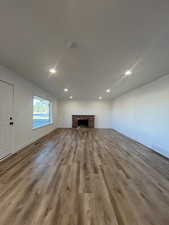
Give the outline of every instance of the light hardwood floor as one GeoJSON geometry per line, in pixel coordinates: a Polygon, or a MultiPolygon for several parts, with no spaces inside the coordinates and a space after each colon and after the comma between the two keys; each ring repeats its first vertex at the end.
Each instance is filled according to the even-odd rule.
{"type": "Polygon", "coordinates": [[[58,129],[50,135],[39,142],[28,147],[22,151],[8,159],[0,163],[0,225],[169,225],[169,161],[145,147],[127,138],[112,130],[92,129],[58,129]]]}

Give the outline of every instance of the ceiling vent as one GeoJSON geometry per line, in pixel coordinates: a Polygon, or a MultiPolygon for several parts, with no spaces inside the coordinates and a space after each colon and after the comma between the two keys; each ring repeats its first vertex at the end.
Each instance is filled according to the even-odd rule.
{"type": "Polygon", "coordinates": [[[79,47],[78,46],[78,45],[76,41],[67,41],[69,40],[65,41],[66,48],[71,48],[71,49],[79,47]]]}

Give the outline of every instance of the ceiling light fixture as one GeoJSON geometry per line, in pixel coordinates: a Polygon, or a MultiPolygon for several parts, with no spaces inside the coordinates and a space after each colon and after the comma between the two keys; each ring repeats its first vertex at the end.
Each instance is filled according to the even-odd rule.
{"type": "Polygon", "coordinates": [[[100,96],[97,98],[100,100],[102,100],[102,97],[100,96]]]}
{"type": "Polygon", "coordinates": [[[109,89],[107,89],[106,92],[109,93],[112,91],[109,89]]]}
{"type": "Polygon", "coordinates": [[[74,97],[71,96],[68,98],[72,99],[74,97]]]}
{"type": "Polygon", "coordinates": [[[125,76],[128,76],[132,74],[132,71],[130,70],[128,70],[125,72],[125,76]]]}
{"type": "Polygon", "coordinates": [[[55,74],[57,72],[55,68],[50,68],[49,71],[51,74],[55,74]]]}
{"type": "Polygon", "coordinates": [[[69,91],[66,87],[64,90],[64,92],[68,92],[69,91]]]}

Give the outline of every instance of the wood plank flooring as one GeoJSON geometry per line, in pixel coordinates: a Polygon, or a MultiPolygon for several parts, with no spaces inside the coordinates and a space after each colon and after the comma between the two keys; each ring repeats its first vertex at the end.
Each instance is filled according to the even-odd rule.
{"type": "Polygon", "coordinates": [[[145,147],[127,138],[112,130],[92,129],[58,129],[49,136],[34,144],[8,159],[0,163],[0,225],[169,225],[169,161],[145,147]]]}

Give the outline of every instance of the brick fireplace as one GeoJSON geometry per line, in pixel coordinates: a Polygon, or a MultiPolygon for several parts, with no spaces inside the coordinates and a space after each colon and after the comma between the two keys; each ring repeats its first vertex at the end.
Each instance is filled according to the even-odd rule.
{"type": "Polygon", "coordinates": [[[81,127],[86,128],[84,127],[89,128],[94,128],[95,120],[95,116],[93,115],[72,115],[72,128],[77,128],[79,127],[83,128],[81,127]]]}

